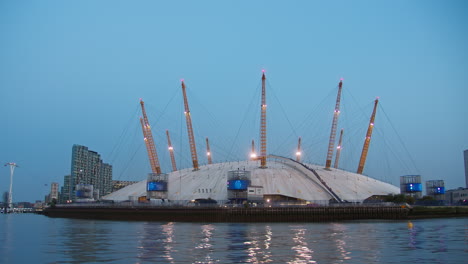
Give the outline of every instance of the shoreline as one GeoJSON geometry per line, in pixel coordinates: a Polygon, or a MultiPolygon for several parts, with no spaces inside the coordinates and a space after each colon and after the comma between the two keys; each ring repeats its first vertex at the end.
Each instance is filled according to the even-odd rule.
{"type": "Polygon", "coordinates": [[[415,206],[411,208],[407,218],[410,220],[420,219],[433,218],[439,218],[462,217],[468,217],[468,206],[415,206]]]}
{"type": "Polygon", "coordinates": [[[321,207],[262,207],[258,208],[222,207],[189,207],[175,206],[171,207],[155,206],[84,206],[60,206],[47,208],[40,213],[50,217],[90,219],[115,220],[150,221],[193,222],[317,222],[378,219],[385,220],[412,220],[430,218],[463,217],[468,217],[468,207],[445,206],[437,207],[417,206],[412,208],[397,206],[384,206],[380,207],[372,206],[343,206],[321,207]]]}

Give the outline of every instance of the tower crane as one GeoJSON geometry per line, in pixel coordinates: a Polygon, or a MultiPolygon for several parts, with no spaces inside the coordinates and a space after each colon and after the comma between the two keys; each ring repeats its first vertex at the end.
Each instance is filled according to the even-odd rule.
{"type": "Polygon", "coordinates": [[[373,130],[375,117],[379,98],[377,97],[374,103],[374,106],[372,114],[370,120],[367,132],[362,151],[357,172],[358,174],[362,174],[366,160],[373,130]]]}
{"type": "Polygon", "coordinates": [[[342,128],[341,130],[339,140],[339,142],[337,148],[335,159],[334,168],[338,168],[339,161],[340,155],[342,148],[342,138],[344,130],[342,128]]]}
{"type": "Polygon", "coordinates": [[[339,84],[338,92],[336,102],[333,118],[330,136],[328,149],[326,163],[326,169],[329,169],[331,165],[334,147],[335,142],[336,132],[339,114],[340,112],[340,104],[341,98],[342,84],[343,78],[341,78],[339,84]]]}
{"type": "Polygon", "coordinates": [[[198,160],[197,156],[196,147],[193,131],[191,119],[191,115],[190,113],[189,106],[186,94],[186,88],[183,79],[181,82],[184,101],[185,114],[187,127],[189,142],[190,147],[193,166],[193,171],[199,170],[198,160]]]}
{"type": "Polygon", "coordinates": [[[151,127],[148,120],[145,109],[143,100],[141,99],[140,98],[140,103],[142,110],[143,118],[140,118],[140,122],[141,124],[145,142],[151,167],[153,173],[157,174],[161,174],[161,170],[157,154],[156,149],[151,130],[151,127]]]}
{"type": "Polygon", "coordinates": [[[212,157],[210,149],[209,140],[207,137],[206,140],[207,154],[208,164],[212,164],[212,157]]]}
{"type": "Polygon", "coordinates": [[[172,170],[175,171],[177,170],[176,163],[174,155],[174,151],[172,145],[170,137],[169,132],[170,131],[166,130],[167,139],[168,143],[168,148],[170,155],[172,166],[172,170]]]}
{"type": "Polygon", "coordinates": [[[260,136],[260,156],[259,158],[261,162],[260,168],[266,168],[266,156],[267,140],[266,135],[267,137],[266,118],[266,107],[267,109],[266,100],[266,90],[265,83],[266,79],[265,74],[265,70],[262,70],[262,88],[261,109],[261,115],[260,136]]]}

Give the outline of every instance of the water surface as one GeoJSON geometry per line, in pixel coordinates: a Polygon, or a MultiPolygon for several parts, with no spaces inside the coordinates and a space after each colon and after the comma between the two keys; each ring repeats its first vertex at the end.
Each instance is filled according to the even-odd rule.
{"type": "Polygon", "coordinates": [[[409,221],[359,221],[320,223],[192,223],[170,222],[136,222],[68,219],[64,218],[50,218],[42,215],[26,214],[0,215],[0,263],[411,263],[465,263],[468,258],[468,218],[429,219],[409,221]]]}

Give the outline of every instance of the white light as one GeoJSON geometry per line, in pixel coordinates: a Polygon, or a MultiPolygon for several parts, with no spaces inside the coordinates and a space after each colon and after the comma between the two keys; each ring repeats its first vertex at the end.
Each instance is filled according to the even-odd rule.
{"type": "Polygon", "coordinates": [[[300,156],[301,154],[302,153],[298,151],[297,153],[296,151],[296,156],[300,156]]]}
{"type": "Polygon", "coordinates": [[[167,148],[170,150],[173,150],[173,147],[172,146],[167,148]]]}
{"type": "Polygon", "coordinates": [[[250,157],[252,158],[256,158],[258,156],[254,153],[251,153],[250,157]]]}
{"type": "Polygon", "coordinates": [[[210,156],[212,154],[209,152],[207,152],[207,155],[210,156]]]}

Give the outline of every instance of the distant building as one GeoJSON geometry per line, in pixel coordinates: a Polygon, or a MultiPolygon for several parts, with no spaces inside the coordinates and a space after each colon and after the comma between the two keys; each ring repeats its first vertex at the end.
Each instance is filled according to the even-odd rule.
{"type": "Polygon", "coordinates": [[[468,205],[468,188],[461,188],[461,187],[457,189],[447,190],[445,194],[445,203],[449,205],[468,205]]]}
{"type": "Polygon", "coordinates": [[[5,191],[2,196],[2,202],[6,204],[8,203],[8,200],[9,192],[5,191]]]}
{"type": "Polygon", "coordinates": [[[464,187],[468,188],[468,149],[466,150],[464,150],[464,160],[465,176],[465,180],[466,186],[464,187]]]}
{"type": "Polygon", "coordinates": [[[445,200],[445,185],[443,180],[429,180],[431,181],[426,181],[426,193],[427,195],[432,197],[436,200],[445,200]]]}
{"type": "Polygon", "coordinates": [[[51,189],[49,198],[50,200],[51,202],[54,198],[57,202],[59,198],[59,183],[54,182],[52,183],[51,184],[51,189]]]}
{"type": "Polygon", "coordinates": [[[419,175],[407,175],[403,176],[400,176],[400,190],[401,194],[403,194],[411,196],[417,199],[421,198],[422,196],[422,189],[421,176],[419,175]]]}
{"type": "Polygon", "coordinates": [[[18,202],[17,204],[16,202],[16,207],[19,208],[33,208],[33,204],[29,202],[18,202]]]}
{"type": "Polygon", "coordinates": [[[113,180],[112,183],[113,189],[112,187],[112,192],[114,192],[125,187],[139,182],[137,181],[127,181],[113,180]]]}
{"type": "Polygon", "coordinates": [[[112,166],[103,162],[100,156],[97,152],[89,150],[87,147],[74,144],[72,150],[72,159],[70,181],[70,200],[76,200],[76,186],[80,184],[92,185],[95,199],[97,199],[112,192],[112,166]]]}
{"type": "Polygon", "coordinates": [[[59,203],[65,204],[68,200],[72,200],[72,196],[71,192],[72,188],[70,186],[74,185],[71,182],[71,175],[65,175],[64,178],[64,183],[62,187],[61,188],[59,203]]]}

